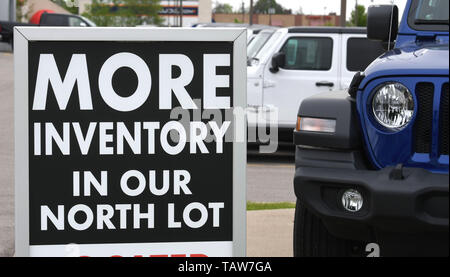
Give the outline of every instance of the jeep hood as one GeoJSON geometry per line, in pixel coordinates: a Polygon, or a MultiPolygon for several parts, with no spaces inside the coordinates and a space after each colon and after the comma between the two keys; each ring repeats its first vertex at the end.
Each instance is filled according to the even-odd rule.
{"type": "Polygon", "coordinates": [[[449,44],[431,44],[419,46],[415,44],[408,46],[394,49],[385,53],[368,66],[364,73],[366,77],[361,84],[360,88],[365,86],[369,81],[379,77],[394,76],[416,75],[417,76],[432,75],[436,76],[437,75],[449,75],[449,44]]]}

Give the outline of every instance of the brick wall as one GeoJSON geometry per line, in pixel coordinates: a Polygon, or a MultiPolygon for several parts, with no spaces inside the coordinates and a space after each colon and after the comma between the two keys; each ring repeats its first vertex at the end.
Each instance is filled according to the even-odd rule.
{"type": "MultiPolygon", "coordinates": [[[[279,14],[275,14],[271,16],[267,14],[253,14],[253,24],[260,24],[277,26],[281,27],[298,26],[339,26],[340,16],[336,15],[329,15],[325,16],[321,15],[299,15],[279,14]]],[[[249,23],[249,18],[248,14],[243,15],[243,14],[236,13],[234,14],[214,14],[212,15],[215,22],[231,23],[235,22],[244,23],[249,23]]]]}

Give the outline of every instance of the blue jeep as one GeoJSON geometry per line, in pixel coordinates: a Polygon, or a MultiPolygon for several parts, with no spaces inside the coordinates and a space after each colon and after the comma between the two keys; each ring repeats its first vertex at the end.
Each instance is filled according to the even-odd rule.
{"type": "Polygon", "coordinates": [[[294,140],[296,147],[296,168],[294,185],[297,202],[294,229],[294,256],[448,256],[449,194],[449,0],[408,0],[402,20],[398,25],[398,8],[394,5],[371,6],[368,12],[368,38],[382,41],[388,51],[378,58],[363,72],[356,74],[348,91],[326,93],[304,100],[299,110],[297,126],[294,132],[294,140]]]}

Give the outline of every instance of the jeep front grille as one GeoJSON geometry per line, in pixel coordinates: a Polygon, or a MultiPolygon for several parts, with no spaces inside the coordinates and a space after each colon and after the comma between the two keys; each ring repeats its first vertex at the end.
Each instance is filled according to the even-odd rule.
{"type": "Polygon", "coordinates": [[[414,148],[416,153],[431,153],[432,137],[433,113],[434,83],[426,83],[422,82],[417,84],[415,90],[416,99],[417,99],[418,112],[415,123],[414,128],[415,137],[414,148]]]}
{"type": "Polygon", "coordinates": [[[448,111],[449,83],[445,83],[443,86],[436,87],[433,83],[427,82],[421,82],[416,84],[415,93],[417,101],[418,113],[414,125],[414,153],[431,153],[433,150],[433,135],[437,136],[438,140],[438,144],[437,155],[449,155],[449,116],[448,111]],[[439,93],[440,97],[439,114],[439,125],[437,129],[438,134],[433,134],[433,110],[435,93],[439,93]]]}

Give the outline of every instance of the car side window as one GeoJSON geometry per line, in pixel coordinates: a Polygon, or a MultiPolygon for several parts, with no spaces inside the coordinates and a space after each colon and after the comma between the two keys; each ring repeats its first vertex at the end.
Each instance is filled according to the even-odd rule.
{"type": "Polygon", "coordinates": [[[66,22],[64,16],[57,14],[46,14],[43,18],[40,23],[43,26],[66,26],[67,24],[67,20],[66,22]]]}
{"type": "Polygon", "coordinates": [[[294,70],[319,70],[326,71],[331,69],[332,63],[333,42],[332,38],[326,37],[293,37],[288,39],[288,40],[280,51],[286,54],[286,61],[283,69],[294,70]]]}
{"type": "Polygon", "coordinates": [[[69,26],[74,27],[86,27],[87,25],[83,20],[77,17],[71,16],[69,18],[69,26]]]}
{"type": "Polygon", "coordinates": [[[368,40],[367,38],[349,38],[347,42],[347,61],[346,66],[348,71],[364,71],[368,65],[378,57],[385,52],[385,50],[381,42],[368,40]],[[362,48],[365,51],[361,51],[362,48]]]}

